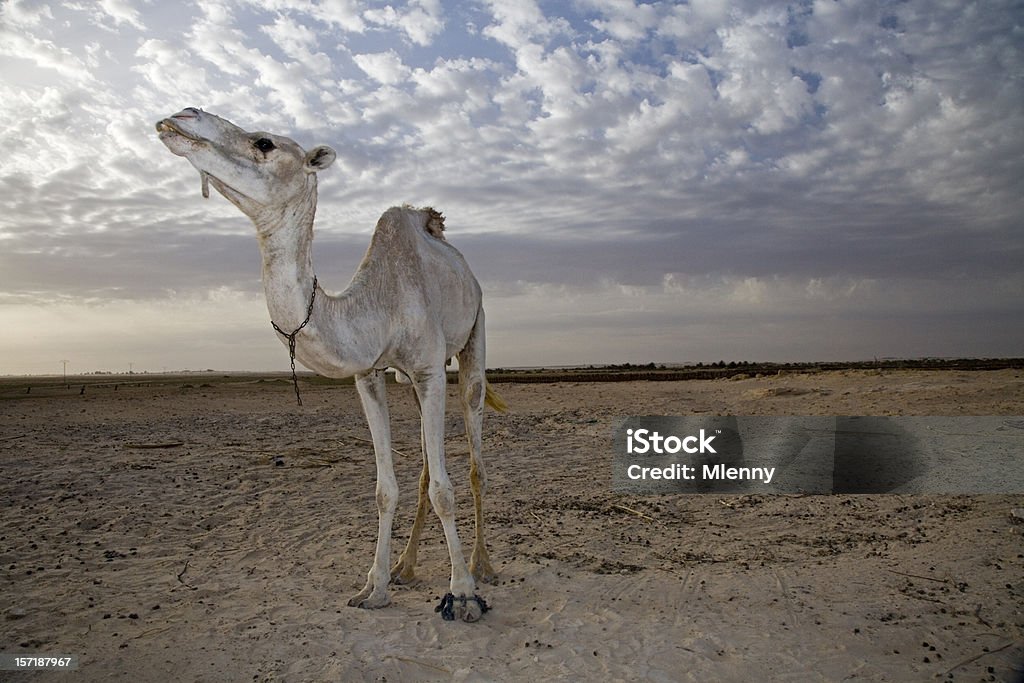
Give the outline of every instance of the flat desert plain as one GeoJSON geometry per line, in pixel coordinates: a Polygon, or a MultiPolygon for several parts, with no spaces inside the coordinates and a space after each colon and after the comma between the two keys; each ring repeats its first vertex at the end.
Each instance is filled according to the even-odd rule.
{"type": "MultiPolygon", "coordinates": [[[[1,680],[269,681],[432,680],[873,681],[1019,681],[1024,660],[1024,551],[1021,495],[621,495],[611,492],[612,430],[627,415],[1006,415],[1024,415],[1024,371],[843,371],[707,381],[497,384],[511,410],[486,414],[484,443],[490,486],[485,504],[490,550],[500,578],[478,590],[493,608],[476,624],[445,622],[433,611],[448,583],[448,554],[436,517],[428,518],[416,583],[394,587],[391,606],[370,612],[345,606],[364,581],[376,537],[374,458],[354,387],[302,382],[304,407],[297,407],[290,381],[214,376],[87,386],[33,388],[10,380],[0,388],[0,501],[0,652],[77,655],[77,672],[0,672],[1,680]]],[[[397,474],[402,491],[393,554],[404,544],[413,515],[420,463],[415,405],[407,385],[390,391],[397,474]]],[[[467,547],[473,531],[465,438],[452,386],[447,419],[448,468],[457,489],[460,533],[467,547]]]]}

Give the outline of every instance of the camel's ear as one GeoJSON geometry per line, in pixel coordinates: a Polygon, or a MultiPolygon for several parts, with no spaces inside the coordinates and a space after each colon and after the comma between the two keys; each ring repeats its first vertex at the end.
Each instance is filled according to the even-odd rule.
{"type": "Polygon", "coordinates": [[[333,149],[325,145],[318,145],[308,152],[305,159],[305,168],[307,172],[314,173],[328,168],[336,159],[336,154],[333,149]]]}

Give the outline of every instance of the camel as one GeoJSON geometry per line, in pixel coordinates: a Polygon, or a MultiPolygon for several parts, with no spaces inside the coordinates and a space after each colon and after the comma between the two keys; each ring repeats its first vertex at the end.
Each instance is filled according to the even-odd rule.
{"type": "Polygon", "coordinates": [[[476,593],[476,581],[493,581],[495,576],[484,541],[482,503],[487,481],[481,453],[482,416],[485,403],[500,411],[505,407],[485,378],[485,330],[481,288],[462,255],[443,238],[443,217],[433,209],[391,208],[379,218],[367,251],[346,290],[335,296],[322,291],[313,272],[311,251],[317,195],[317,173],[331,166],[337,155],[329,146],[317,145],[307,152],[291,139],[263,132],[249,132],[220,117],[190,107],[155,124],[160,139],[174,155],[185,157],[200,173],[204,197],[210,184],[254,222],[262,258],[262,275],[269,313],[278,337],[304,366],[326,377],[339,378],[353,376],[372,437],[377,473],[378,539],[365,586],[348,603],[351,607],[378,608],[389,605],[389,581],[408,582],[415,577],[416,553],[428,498],[442,525],[452,563],[449,591],[436,610],[447,620],[476,621],[489,607],[476,593]],[[399,493],[393,465],[385,376],[388,367],[412,385],[421,421],[421,448],[423,457],[416,516],[407,546],[389,571],[391,533],[399,493]],[[454,492],[445,467],[444,424],[447,361],[458,358],[459,393],[470,449],[470,479],[475,511],[475,540],[468,568],[456,529],[454,492]]]}

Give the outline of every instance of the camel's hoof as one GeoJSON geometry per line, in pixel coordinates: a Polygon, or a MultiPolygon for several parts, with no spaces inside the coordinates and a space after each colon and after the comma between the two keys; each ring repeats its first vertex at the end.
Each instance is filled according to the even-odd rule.
{"type": "Polygon", "coordinates": [[[348,605],[352,607],[357,607],[363,609],[377,609],[382,608],[390,604],[390,597],[386,594],[377,596],[371,595],[364,598],[361,592],[348,601],[348,605]]]}
{"type": "Polygon", "coordinates": [[[407,585],[415,581],[415,572],[412,566],[405,565],[404,563],[399,563],[392,568],[390,575],[392,583],[399,585],[407,585]]]}
{"type": "Polygon", "coordinates": [[[442,599],[440,604],[435,608],[435,612],[440,612],[443,619],[449,621],[460,620],[471,623],[479,620],[483,614],[490,609],[485,600],[477,595],[468,598],[464,595],[455,598],[451,593],[447,593],[442,599]]]}
{"type": "Polygon", "coordinates": [[[482,582],[490,584],[495,584],[497,581],[497,574],[490,564],[486,563],[475,564],[471,563],[470,570],[474,578],[478,584],[482,582]]]}

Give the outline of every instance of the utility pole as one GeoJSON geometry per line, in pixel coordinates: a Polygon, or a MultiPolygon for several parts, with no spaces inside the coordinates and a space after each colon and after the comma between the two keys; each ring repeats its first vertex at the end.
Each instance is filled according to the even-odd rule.
{"type": "Polygon", "coordinates": [[[70,362],[67,360],[63,360],[59,361],[63,364],[63,379],[66,389],[67,387],[67,375],[66,371],[67,365],[70,362]]]}

